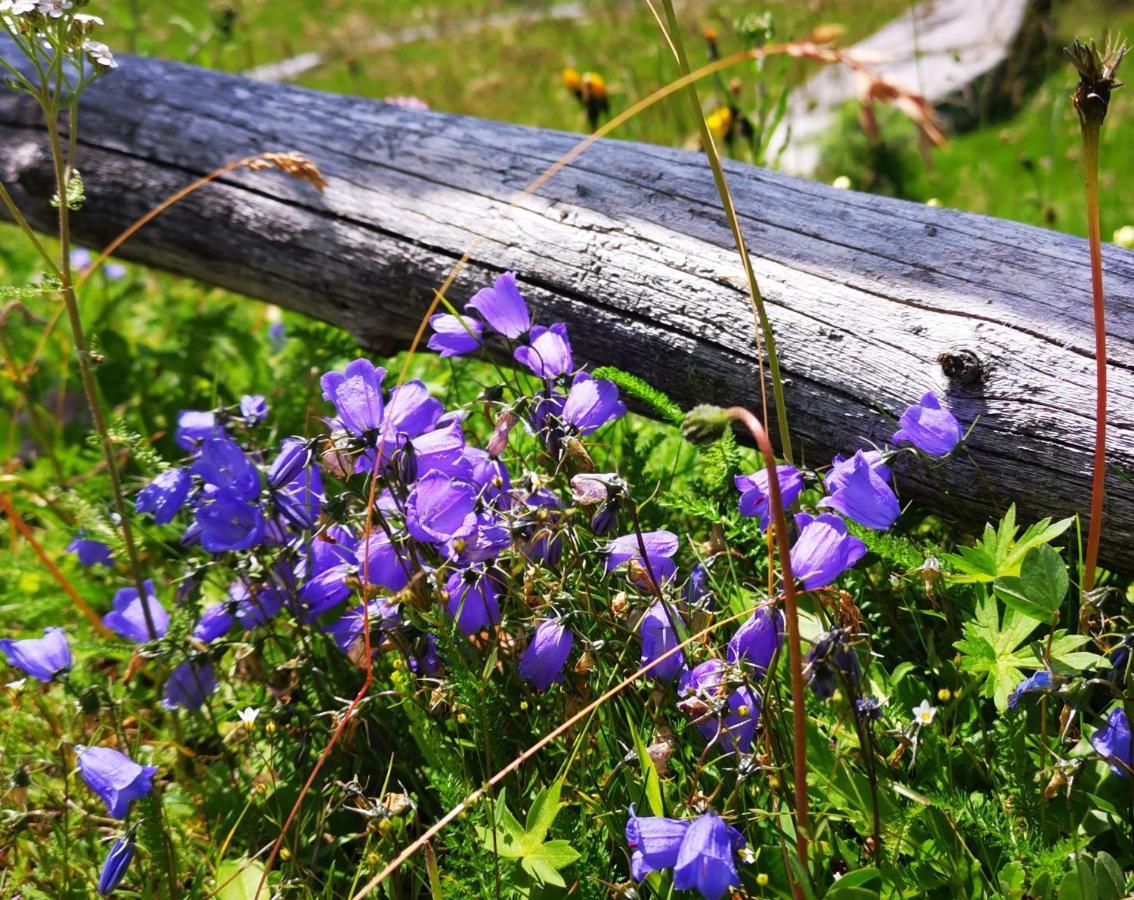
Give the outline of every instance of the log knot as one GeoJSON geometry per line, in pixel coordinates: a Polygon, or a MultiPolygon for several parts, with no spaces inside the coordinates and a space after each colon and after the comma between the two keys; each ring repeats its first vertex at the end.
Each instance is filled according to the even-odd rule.
{"type": "Polygon", "coordinates": [[[987,368],[977,354],[970,350],[962,348],[945,351],[936,358],[944,375],[953,383],[960,386],[969,386],[982,382],[987,374],[987,368]]]}

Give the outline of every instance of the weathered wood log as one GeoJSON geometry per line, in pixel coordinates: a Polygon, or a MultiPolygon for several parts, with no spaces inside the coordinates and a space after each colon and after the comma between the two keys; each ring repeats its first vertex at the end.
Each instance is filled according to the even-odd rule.
{"type": "MultiPolygon", "coordinates": [[[[641,375],[685,405],[706,401],[759,407],[753,319],[731,240],[703,156],[661,147],[605,140],[510,211],[516,192],[575,143],[577,136],[436,113],[425,113],[150,60],[130,58],[84,96],[79,158],[88,198],[74,225],[81,240],[98,246],[177,188],[228,160],[267,150],[296,150],[316,161],[330,182],[324,195],[276,174],[237,171],[166,212],[124,247],[122,256],[279,304],[347,328],[367,347],[385,351],[405,343],[452,264],[475,241],[484,238],[448,296],[458,305],[500,271],[514,268],[541,321],[566,321],[579,359],[616,365],[641,375]]],[[[1094,367],[1087,246],[1081,239],[994,219],[844,191],[732,163],[727,169],[778,339],[798,454],[808,463],[822,465],[833,453],[888,439],[899,410],[929,389],[937,390],[965,425],[975,423],[966,455],[931,473],[915,463],[900,470],[902,494],[978,520],[1017,502],[1022,516],[1069,515],[1086,509],[1092,444],[1094,367]]],[[[1110,324],[1111,433],[1105,558],[1117,568],[1134,569],[1134,283],[1134,254],[1108,246],[1104,253],[1110,324]]],[[[42,126],[26,98],[0,93],[0,173],[39,228],[52,227],[50,173],[42,126]]]]}

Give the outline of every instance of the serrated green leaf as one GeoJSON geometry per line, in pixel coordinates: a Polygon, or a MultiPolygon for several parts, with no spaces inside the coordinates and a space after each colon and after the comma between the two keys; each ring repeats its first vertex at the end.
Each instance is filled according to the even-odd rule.
{"type": "Polygon", "coordinates": [[[537,856],[526,856],[521,861],[521,866],[537,883],[548,884],[558,887],[567,887],[563,877],[545,860],[537,856]]]}
{"type": "Polygon", "coordinates": [[[1024,557],[1019,576],[999,576],[995,582],[995,590],[1000,599],[1008,606],[1040,622],[1050,622],[1057,610],[1061,607],[1069,586],[1069,579],[1066,566],[1058,552],[1046,544],[1031,548],[1024,557]]]}
{"type": "Polygon", "coordinates": [[[1008,697],[1012,690],[1024,676],[1024,669],[1035,668],[1035,656],[1019,649],[1035,628],[1035,622],[1012,609],[1006,609],[1001,623],[995,600],[987,595],[977,604],[975,620],[965,623],[964,637],[953,645],[963,654],[960,663],[961,669],[978,676],[986,676],[981,693],[993,699],[998,711],[1007,710],[1008,697]]]}
{"type": "Polygon", "coordinates": [[[1050,655],[1054,668],[1062,674],[1070,674],[1082,671],[1105,660],[1103,656],[1089,651],[1081,651],[1077,649],[1089,641],[1087,636],[1074,634],[1068,634],[1063,630],[1055,632],[1052,640],[1050,655]]]}
{"type": "Polygon", "coordinates": [[[558,839],[541,844],[537,851],[531,857],[542,859],[558,871],[574,863],[580,856],[580,853],[572,847],[569,841],[558,839]]]}
{"type": "Polygon", "coordinates": [[[551,826],[561,807],[560,800],[562,781],[557,780],[538,794],[529,810],[525,823],[526,839],[529,844],[536,845],[542,844],[551,826]]]}

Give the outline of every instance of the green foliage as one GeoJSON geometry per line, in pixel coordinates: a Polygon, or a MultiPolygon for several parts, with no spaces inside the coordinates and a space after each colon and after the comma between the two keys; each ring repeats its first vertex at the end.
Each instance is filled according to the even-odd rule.
{"type": "Polygon", "coordinates": [[[622,392],[644,405],[664,421],[679,427],[684,419],[684,412],[662,392],[648,384],[645,380],[612,366],[603,366],[594,370],[593,375],[596,379],[605,379],[614,382],[622,392]]]}
{"type": "MultiPolygon", "coordinates": [[[[560,799],[562,783],[557,781],[537,794],[531,805],[524,826],[520,825],[507,807],[504,790],[498,795],[495,803],[494,828],[481,828],[482,845],[485,849],[496,853],[502,858],[517,861],[536,887],[549,886],[565,888],[566,884],[560,872],[579,859],[579,853],[565,840],[545,840],[562,806],[560,799]]],[[[521,894],[526,896],[528,891],[521,886],[521,894]]]]}
{"type": "Polygon", "coordinates": [[[1070,583],[1066,566],[1058,552],[1046,544],[1030,548],[1023,558],[1019,576],[1003,575],[996,578],[994,585],[996,596],[1010,608],[1040,622],[1051,622],[1064,601],[1070,583]]]}
{"type": "Polygon", "coordinates": [[[1028,527],[1019,537],[1014,504],[1004,516],[997,528],[987,524],[980,540],[973,547],[959,547],[955,553],[945,553],[942,558],[954,568],[956,574],[950,576],[950,580],[959,583],[993,582],[999,578],[1019,575],[1024,559],[1031,550],[1054,540],[1064,533],[1072,523],[1072,518],[1053,523],[1048,519],[1041,520],[1028,527]]]}
{"type": "Polygon", "coordinates": [[[1006,609],[1001,620],[995,600],[987,594],[977,606],[975,619],[965,625],[963,639],[956,642],[955,646],[961,653],[960,669],[984,678],[982,693],[993,700],[998,711],[1007,710],[1009,692],[1025,677],[1025,669],[1038,667],[1037,655],[1022,649],[1036,627],[1035,621],[1013,609],[1006,609]]]}

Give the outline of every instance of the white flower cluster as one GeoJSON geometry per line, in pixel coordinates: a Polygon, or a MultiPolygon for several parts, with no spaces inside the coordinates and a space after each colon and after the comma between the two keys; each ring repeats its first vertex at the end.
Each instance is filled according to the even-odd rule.
{"type": "Polygon", "coordinates": [[[73,11],[86,5],[87,0],[0,0],[0,19],[13,30],[23,34],[33,33],[45,28],[53,22],[65,19],[65,30],[52,32],[57,35],[62,35],[63,51],[83,53],[98,70],[116,69],[118,65],[109,47],[104,43],[89,38],[95,29],[105,23],[100,17],[73,11]]]}

